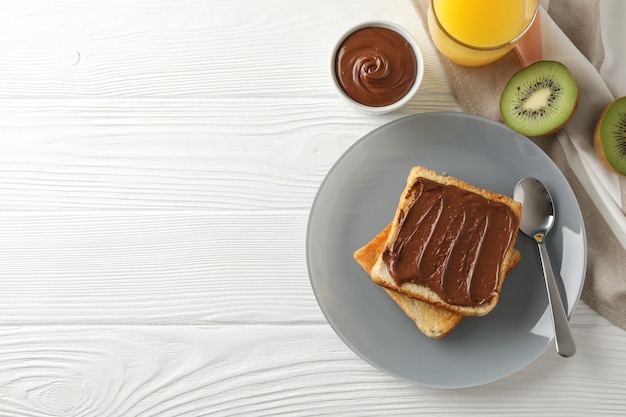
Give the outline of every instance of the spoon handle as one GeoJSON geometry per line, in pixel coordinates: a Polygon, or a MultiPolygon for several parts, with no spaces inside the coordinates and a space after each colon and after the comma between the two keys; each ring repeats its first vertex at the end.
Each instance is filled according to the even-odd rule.
{"type": "Polygon", "coordinates": [[[544,243],[539,243],[540,255],[546,284],[549,304],[552,311],[553,323],[555,334],[556,351],[563,357],[570,357],[574,355],[576,351],[575,343],[569,326],[568,319],[566,315],[556,282],[547,250],[544,243]]]}

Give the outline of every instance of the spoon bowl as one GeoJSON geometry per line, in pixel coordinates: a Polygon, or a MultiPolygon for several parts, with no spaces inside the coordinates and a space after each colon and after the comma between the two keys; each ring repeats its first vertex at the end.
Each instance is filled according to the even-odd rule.
{"type": "Polygon", "coordinates": [[[535,240],[539,246],[540,257],[547,289],[549,305],[551,310],[555,335],[556,350],[562,357],[570,357],[574,355],[576,349],[562,301],[551,265],[548,252],[544,242],[555,221],[555,212],[552,198],[546,187],[538,180],[534,178],[525,178],[518,182],[514,190],[513,198],[522,204],[522,218],[520,224],[520,230],[525,234],[535,240]]]}
{"type": "Polygon", "coordinates": [[[520,224],[520,231],[541,243],[554,224],[555,217],[553,201],[548,191],[541,182],[533,178],[527,178],[520,181],[517,185],[514,192],[514,200],[522,202],[523,206],[522,218],[520,224]]]}

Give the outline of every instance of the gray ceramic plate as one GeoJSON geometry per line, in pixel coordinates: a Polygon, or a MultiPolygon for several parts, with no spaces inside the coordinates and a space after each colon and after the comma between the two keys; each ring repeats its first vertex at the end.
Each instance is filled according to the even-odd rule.
{"type": "Polygon", "coordinates": [[[560,171],[542,150],[525,137],[516,134],[500,123],[463,113],[427,113],[402,118],[378,128],[357,141],[335,164],[321,185],[311,210],[307,235],[307,259],[310,278],[318,302],[329,323],[348,346],[370,364],[396,377],[426,386],[451,388],[474,386],[497,380],[518,371],[541,355],[554,342],[551,318],[536,244],[521,233],[515,245],[522,254],[522,262],[507,276],[498,306],[488,316],[466,318],[445,338],[437,340],[424,336],[383,290],[373,283],[352,257],[353,252],[371,239],[391,221],[411,167],[421,165],[441,173],[445,173],[498,193],[511,195],[515,184],[523,177],[534,176],[548,187],[555,201],[556,224],[546,241],[554,270],[562,278],[559,283],[568,315],[572,313],[582,290],[586,265],[586,244],[584,227],[578,203],[568,183],[560,171]]]}

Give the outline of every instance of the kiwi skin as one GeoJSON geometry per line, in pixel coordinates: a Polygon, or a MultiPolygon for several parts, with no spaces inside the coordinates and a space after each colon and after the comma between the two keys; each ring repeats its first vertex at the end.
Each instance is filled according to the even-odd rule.
{"type": "MultiPolygon", "coordinates": [[[[626,97],[621,97],[609,103],[601,113],[595,126],[593,139],[596,152],[601,162],[608,168],[619,175],[626,176],[626,152],[623,155],[625,162],[621,167],[611,163],[607,157],[605,147],[602,138],[602,133],[606,116],[609,111],[622,111],[624,114],[621,119],[621,123],[626,123],[626,97]]],[[[626,133],[624,125],[620,126],[615,126],[615,129],[620,133],[620,127],[622,136],[621,139],[626,146],[626,137],[623,137],[626,133]]],[[[626,151],[626,147],[623,149],[626,151]]],[[[615,139],[619,140],[620,138],[615,139]]]]}
{"type": "MultiPolygon", "coordinates": [[[[579,93],[576,81],[567,67],[558,61],[544,61],[536,62],[520,70],[513,75],[505,87],[501,95],[500,108],[503,122],[517,132],[530,137],[537,137],[550,135],[560,130],[570,119],[577,109],[579,98],[579,93]],[[547,118],[536,124],[532,120],[524,121],[515,115],[522,106],[524,99],[535,94],[535,90],[531,91],[530,96],[525,96],[525,88],[533,88],[532,83],[539,82],[540,87],[546,88],[546,77],[551,77],[549,86],[552,90],[552,81],[557,81],[555,87],[560,87],[556,90],[551,91],[553,100],[555,94],[561,97],[556,101],[560,105],[557,113],[548,111],[547,118]]],[[[547,117],[543,115],[539,117],[547,117]]]]}

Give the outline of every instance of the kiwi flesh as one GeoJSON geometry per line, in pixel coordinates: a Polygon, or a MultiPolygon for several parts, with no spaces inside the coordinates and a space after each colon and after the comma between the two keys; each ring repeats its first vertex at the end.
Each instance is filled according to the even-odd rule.
{"type": "Polygon", "coordinates": [[[567,67],[560,62],[543,60],[530,65],[520,70],[512,76],[503,91],[500,102],[500,111],[505,124],[517,132],[527,136],[544,136],[555,132],[562,128],[574,113],[578,103],[578,89],[575,79],[567,67]]]}
{"type": "Polygon", "coordinates": [[[608,167],[617,173],[622,175],[626,175],[626,96],[612,101],[604,110],[597,121],[594,132],[594,143],[596,151],[601,161],[608,167]]]}

